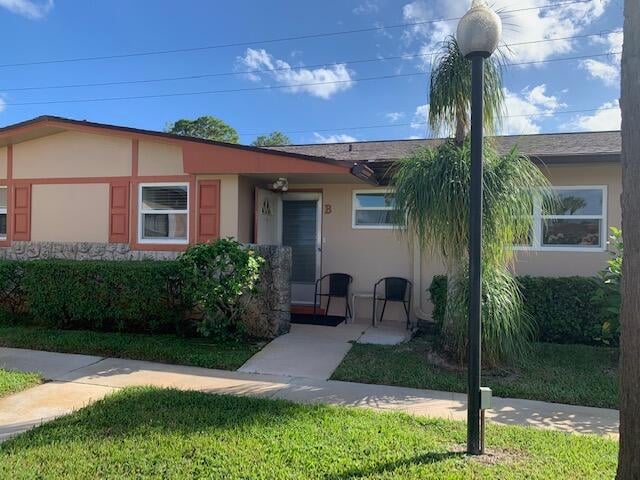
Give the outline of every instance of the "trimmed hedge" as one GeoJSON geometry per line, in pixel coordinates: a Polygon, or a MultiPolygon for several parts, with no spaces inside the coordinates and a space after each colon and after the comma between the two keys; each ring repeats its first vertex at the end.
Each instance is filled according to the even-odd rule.
{"type": "Polygon", "coordinates": [[[33,261],[0,261],[0,312],[5,320],[22,323],[26,322],[49,327],[58,328],[129,332],[178,332],[184,329],[183,321],[185,309],[181,296],[179,263],[169,261],[85,261],[63,260],[37,260],[33,261]]]}
{"type": "MultiPolygon", "coordinates": [[[[517,278],[522,288],[526,309],[533,317],[536,323],[538,332],[537,339],[544,342],[594,344],[600,336],[603,322],[602,311],[594,299],[594,295],[598,288],[597,283],[591,277],[534,277],[525,276],[517,278]]],[[[434,307],[433,319],[439,327],[442,323],[446,306],[446,297],[447,281],[446,276],[434,276],[429,289],[434,307]]]]}

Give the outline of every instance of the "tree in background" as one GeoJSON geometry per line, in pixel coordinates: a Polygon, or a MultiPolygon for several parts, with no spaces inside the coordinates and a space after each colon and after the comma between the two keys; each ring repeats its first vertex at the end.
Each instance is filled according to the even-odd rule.
{"type": "Polygon", "coordinates": [[[288,145],[292,143],[289,137],[283,133],[278,131],[275,131],[267,135],[262,135],[257,137],[251,145],[259,147],[266,146],[273,146],[288,145]]]}
{"type": "MultiPolygon", "coordinates": [[[[448,38],[431,71],[429,123],[433,131],[455,132],[455,137],[446,141],[438,148],[418,151],[400,163],[392,178],[399,223],[407,222],[408,230],[418,239],[418,248],[440,254],[444,262],[448,278],[447,300],[440,341],[444,351],[460,363],[466,360],[467,343],[469,212],[471,147],[468,139],[471,97],[471,63],[462,56],[454,38],[448,38]]],[[[513,259],[513,245],[525,243],[530,236],[533,221],[531,213],[535,202],[552,200],[548,180],[532,162],[514,148],[507,155],[499,155],[489,139],[484,146],[483,271],[482,279],[483,299],[482,335],[484,364],[495,365],[524,352],[533,334],[531,319],[525,312],[519,285],[509,269],[513,259]]],[[[500,65],[489,60],[485,72],[485,127],[488,132],[495,132],[503,107],[502,79],[500,65]]]]}
{"type": "Polygon", "coordinates": [[[194,120],[181,119],[168,126],[166,130],[169,133],[200,138],[229,143],[239,143],[239,135],[235,129],[216,117],[210,116],[202,116],[194,120]]]}
{"type": "Polygon", "coordinates": [[[622,266],[622,297],[620,323],[620,444],[617,478],[621,480],[640,479],[640,315],[640,190],[638,186],[640,182],[640,102],[640,2],[636,0],[625,0],[624,11],[624,40],[622,57],[621,94],[622,126],[622,219],[624,246],[625,250],[622,266]]]}

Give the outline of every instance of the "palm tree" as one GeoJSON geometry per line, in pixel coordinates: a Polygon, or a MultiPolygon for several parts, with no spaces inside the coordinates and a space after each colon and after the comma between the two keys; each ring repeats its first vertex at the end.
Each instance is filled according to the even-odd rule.
{"type": "MultiPolygon", "coordinates": [[[[448,38],[431,74],[429,123],[434,131],[455,131],[455,138],[447,140],[438,148],[420,150],[398,164],[392,178],[398,212],[398,223],[408,224],[407,231],[414,234],[421,248],[440,255],[444,261],[448,279],[447,302],[441,336],[441,346],[460,363],[465,359],[467,342],[466,329],[467,316],[470,174],[470,143],[467,138],[470,117],[471,71],[469,63],[460,53],[454,38],[448,38]]],[[[532,214],[535,201],[553,201],[547,179],[533,163],[514,148],[505,155],[498,155],[490,140],[484,146],[483,270],[483,360],[485,364],[496,364],[524,352],[534,330],[529,317],[525,312],[519,286],[509,269],[513,259],[513,245],[525,243],[532,230],[532,214]]],[[[485,123],[488,131],[495,132],[503,107],[501,68],[497,62],[488,62],[485,75],[485,123]]]]}
{"type": "MultiPolygon", "coordinates": [[[[435,57],[431,70],[429,104],[429,115],[428,122],[431,129],[436,135],[455,133],[454,138],[457,144],[461,144],[468,133],[470,128],[471,70],[471,63],[464,58],[460,51],[455,37],[449,36],[444,41],[439,54],[435,57]]],[[[502,86],[502,65],[500,51],[496,53],[485,61],[484,76],[484,113],[485,133],[490,134],[495,133],[495,128],[499,126],[500,117],[503,113],[504,97],[502,86]]]]}

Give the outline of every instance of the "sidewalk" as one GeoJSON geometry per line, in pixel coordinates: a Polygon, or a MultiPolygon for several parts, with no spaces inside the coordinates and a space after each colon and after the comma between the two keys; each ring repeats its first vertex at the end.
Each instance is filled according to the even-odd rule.
{"type": "MultiPolygon", "coordinates": [[[[93,402],[119,388],[144,385],[202,391],[209,393],[253,396],[287,400],[300,403],[322,403],[369,408],[381,411],[398,411],[419,415],[462,420],[466,420],[466,395],[445,392],[295,377],[226,371],[131,360],[45,352],[19,349],[0,348],[0,367],[25,371],[39,371],[52,382],[0,399],[0,441],[38,424],[69,413],[93,402]]],[[[486,414],[492,422],[507,425],[526,425],[569,432],[617,436],[619,424],[618,412],[614,410],[549,403],[518,399],[494,398],[494,409],[486,414]]]]}

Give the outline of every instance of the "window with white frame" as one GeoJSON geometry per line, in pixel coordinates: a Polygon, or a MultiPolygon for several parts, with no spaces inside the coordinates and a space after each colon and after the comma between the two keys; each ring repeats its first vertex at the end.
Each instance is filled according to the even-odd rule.
{"type": "Polygon", "coordinates": [[[553,187],[555,194],[555,199],[544,203],[540,202],[535,206],[534,213],[533,231],[531,237],[531,242],[524,247],[545,250],[604,250],[606,240],[606,186],[568,186],[566,187],[553,187]]]}
{"type": "Polygon", "coordinates": [[[394,227],[394,218],[396,210],[395,203],[395,198],[393,192],[388,190],[353,190],[352,209],[352,228],[371,228],[386,229],[394,227]]]}
{"type": "Polygon", "coordinates": [[[4,187],[0,187],[0,239],[5,240],[7,237],[7,205],[8,189],[5,185],[4,187]]]}
{"type": "Polygon", "coordinates": [[[189,184],[185,183],[158,183],[154,184],[141,184],[139,192],[139,241],[145,243],[188,243],[188,210],[189,206],[188,195],[189,184]]]}

